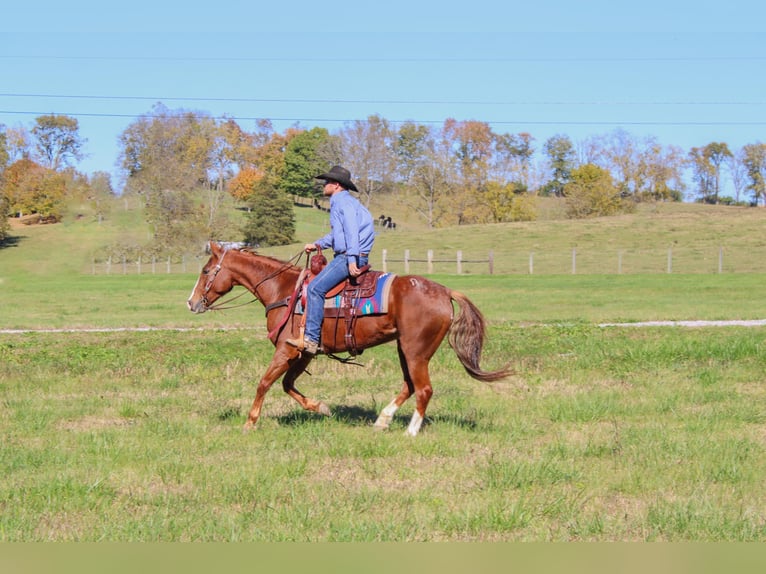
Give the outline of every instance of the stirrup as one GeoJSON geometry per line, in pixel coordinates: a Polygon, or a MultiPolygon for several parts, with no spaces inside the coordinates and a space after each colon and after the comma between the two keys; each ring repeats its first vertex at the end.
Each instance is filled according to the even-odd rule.
{"type": "Polygon", "coordinates": [[[300,351],[304,350],[305,346],[305,341],[302,336],[301,338],[291,339],[286,339],[285,342],[289,345],[296,348],[300,351]]]}

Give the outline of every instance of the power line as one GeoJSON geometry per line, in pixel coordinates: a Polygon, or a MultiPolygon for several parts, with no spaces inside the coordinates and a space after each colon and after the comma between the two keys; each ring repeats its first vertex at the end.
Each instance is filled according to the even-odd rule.
{"type": "Polygon", "coordinates": [[[622,106],[753,106],[766,105],[766,100],[760,101],[621,101],[600,100],[596,101],[566,101],[562,100],[540,101],[523,100],[513,101],[449,100],[401,100],[331,99],[289,98],[248,98],[226,97],[178,97],[102,95],[92,94],[51,94],[29,93],[0,93],[0,97],[23,98],[68,99],[122,101],[156,101],[259,103],[367,104],[404,105],[531,105],[556,106],[561,105],[586,106],[590,105],[597,106],[607,105],[622,106]]]}
{"type": "MultiPolygon", "coordinates": [[[[512,120],[487,120],[486,124],[497,125],[575,126],[740,126],[766,126],[766,121],[743,121],[739,122],[725,121],[639,121],[632,120],[622,121],[572,121],[564,120],[560,121],[512,120]]],[[[33,115],[38,116],[54,114],[77,117],[112,118],[132,118],[143,117],[151,119],[163,117],[150,114],[126,114],[85,112],[17,111],[0,110],[0,114],[17,115],[33,115]]],[[[337,123],[346,123],[355,121],[359,118],[299,118],[252,116],[210,116],[214,119],[244,121],[256,121],[266,119],[276,122],[337,123]]],[[[423,124],[442,124],[445,120],[410,120],[387,120],[393,124],[403,124],[411,122],[423,124]]]]}
{"type": "Polygon", "coordinates": [[[649,56],[627,57],[608,56],[580,57],[497,57],[493,58],[475,57],[383,57],[379,58],[367,57],[287,57],[283,56],[269,57],[229,57],[155,56],[102,56],[88,55],[84,56],[68,55],[14,55],[2,54],[0,59],[37,60],[108,61],[166,61],[170,62],[235,63],[398,63],[474,63],[564,63],[568,64],[585,63],[602,63],[606,62],[621,63],[662,62],[761,62],[766,60],[766,56],[739,55],[727,56],[665,56],[655,57],[649,56]]]}

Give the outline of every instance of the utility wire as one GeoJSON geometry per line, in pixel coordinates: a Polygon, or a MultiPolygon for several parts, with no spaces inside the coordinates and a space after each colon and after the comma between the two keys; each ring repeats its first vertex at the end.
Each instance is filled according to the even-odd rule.
{"type": "Polygon", "coordinates": [[[174,97],[77,94],[6,93],[0,93],[0,97],[22,98],[102,100],[123,101],[169,101],[202,102],[259,103],[287,103],[360,104],[413,105],[527,105],[562,106],[566,105],[583,106],[591,105],[596,106],[611,105],[618,106],[753,106],[766,105],[766,101],[660,101],[566,101],[562,100],[540,101],[523,100],[519,101],[444,100],[391,100],[283,98],[247,98],[225,97],[174,97]]]}
{"type": "MultiPolygon", "coordinates": [[[[718,121],[590,121],[566,121],[504,120],[491,120],[484,123],[495,125],[541,125],[596,126],[753,126],[766,125],[766,121],[744,121],[740,122],[718,121]]],[[[150,114],[134,114],[61,112],[19,111],[0,110],[0,114],[17,115],[65,115],[75,117],[113,118],[133,118],[142,117],[151,119],[163,117],[150,114]]],[[[216,117],[210,116],[214,119],[244,121],[256,121],[264,119],[276,122],[345,123],[356,121],[356,119],[326,118],[302,118],[251,116],[232,116],[224,115],[216,117]]],[[[403,124],[411,122],[422,124],[430,124],[441,125],[445,120],[387,120],[393,124],[403,124]]]]}

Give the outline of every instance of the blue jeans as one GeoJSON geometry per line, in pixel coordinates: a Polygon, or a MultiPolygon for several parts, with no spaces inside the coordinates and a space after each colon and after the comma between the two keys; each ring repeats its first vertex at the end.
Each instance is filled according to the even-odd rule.
{"type": "MultiPolygon", "coordinates": [[[[321,328],[324,315],[324,300],[327,293],[339,283],[349,277],[347,258],[346,254],[338,254],[325,267],[309,284],[307,291],[307,303],[305,332],[304,336],[306,340],[310,340],[318,343],[320,339],[321,328]]],[[[362,267],[368,263],[368,257],[359,256],[357,260],[357,266],[362,267]]]]}

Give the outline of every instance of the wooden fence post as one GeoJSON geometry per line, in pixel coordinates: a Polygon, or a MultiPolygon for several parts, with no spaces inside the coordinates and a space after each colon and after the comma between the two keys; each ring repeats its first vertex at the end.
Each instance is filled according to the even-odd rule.
{"type": "Polygon", "coordinates": [[[723,263],[723,248],[719,246],[718,266],[718,273],[720,274],[722,273],[723,263]]]}
{"type": "Polygon", "coordinates": [[[667,273],[670,274],[672,273],[672,248],[668,248],[667,261],[667,273]]]}
{"type": "Polygon", "coordinates": [[[576,249],[572,249],[572,267],[571,272],[573,275],[576,274],[576,249]]]}
{"type": "Polygon", "coordinates": [[[405,274],[409,274],[410,273],[409,266],[410,254],[410,250],[406,249],[404,253],[404,264],[405,274]]]}
{"type": "Polygon", "coordinates": [[[457,253],[456,257],[457,261],[457,274],[460,275],[462,274],[462,251],[458,250],[457,253]]]}
{"type": "Polygon", "coordinates": [[[427,254],[427,273],[429,274],[433,274],[433,250],[428,249],[427,254]]]}
{"type": "Polygon", "coordinates": [[[489,273],[490,275],[494,274],[494,251],[490,250],[488,258],[489,268],[489,273]]]}
{"type": "Polygon", "coordinates": [[[534,272],[534,253],[530,251],[529,258],[529,273],[531,276],[534,272]]]}

